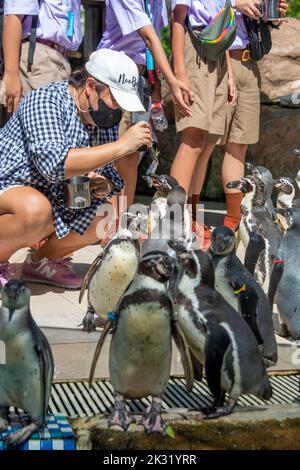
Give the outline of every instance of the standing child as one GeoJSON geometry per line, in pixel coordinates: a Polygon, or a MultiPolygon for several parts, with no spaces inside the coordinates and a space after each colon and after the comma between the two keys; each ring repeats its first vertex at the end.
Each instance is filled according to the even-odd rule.
{"type": "MultiPolygon", "coordinates": [[[[174,103],[180,113],[186,116],[191,116],[190,103],[192,96],[189,88],[174,76],[170,67],[159,38],[161,28],[168,24],[166,0],[106,0],[106,30],[98,47],[123,51],[136,62],[141,76],[147,77],[146,56],[147,54],[149,67],[149,51],[152,55],[155,63],[169,85],[173,96],[174,103]],[[186,95],[185,101],[182,94],[186,95]]],[[[133,203],[137,178],[137,169],[139,154],[137,151],[135,156],[128,156],[119,161],[117,165],[120,173],[125,181],[125,189],[124,194],[127,198],[128,207],[133,203]]],[[[120,126],[121,135],[132,125],[131,115],[125,114],[120,126]]],[[[159,94],[156,86],[156,99],[159,99],[159,94]]]]}
{"type": "Polygon", "coordinates": [[[4,100],[8,113],[15,112],[21,97],[45,84],[69,78],[71,70],[67,57],[70,51],[76,51],[82,40],[80,17],[80,0],[25,0],[21,1],[9,0],[4,0],[3,44],[4,64],[4,100]],[[33,40],[36,31],[36,41],[33,40]]]}
{"type": "MultiPolygon", "coordinates": [[[[259,138],[260,96],[260,74],[256,61],[251,58],[249,47],[249,38],[242,14],[236,9],[235,13],[236,27],[236,38],[229,50],[229,78],[230,84],[229,89],[233,88],[232,81],[236,83],[236,98],[231,102],[231,106],[227,106],[226,125],[225,134],[219,142],[226,144],[226,148],[222,168],[222,180],[226,198],[227,213],[224,220],[224,225],[232,229],[236,229],[240,219],[240,204],[243,196],[239,190],[230,190],[226,186],[229,181],[237,180],[244,176],[244,168],[245,156],[249,145],[258,142],[259,138]]],[[[209,135],[194,175],[192,185],[193,203],[194,209],[198,203],[204,179],[208,161],[218,140],[218,135],[209,135]]],[[[279,5],[281,16],[285,16],[288,5],[284,0],[280,0],[279,5]]],[[[249,16],[253,17],[247,9],[249,16]]]]}
{"type": "MultiPolygon", "coordinates": [[[[199,172],[198,165],[208,165],[204,151],[208,133],[223,135],[225,130],[226,106],[228,95],[228,83],[227,64],[225,53],[221,54],[216,62],[200,58],[191,41],[190,36],[186,29],[186,21],[187,15],[193,30],[200,30],[207,25],[225,4],[225,0],[172,0],[173,17],[172,40],[173,63],[175,76],[194,91],[194,102],[191,108],[193,113],[192,117],[182,117],[176,111],[176,128],[180,136],[180,145],[172,166],[171,173],[179,182],[190,196],[190,204],[193,200],[195,179],[204,178],[205,172],[199,172]]],[[[235,98],[234,84],[232,82],[231,69],[228,69],[230,76],[230,89],[231,101],[235,98]]],[[[206,247],[209,234],[205,225],[202,246],[206,247]]]]}

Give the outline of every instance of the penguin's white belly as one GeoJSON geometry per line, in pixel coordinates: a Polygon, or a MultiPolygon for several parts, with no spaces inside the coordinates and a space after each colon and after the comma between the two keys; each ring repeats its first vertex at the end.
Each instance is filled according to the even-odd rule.
{"type": "Polygon", "coordinates": [[[150,395],[161,395],[166,387],[170,374],[172,348],[171,343],[171,325],[169,312],[158,302],[149,302],[141,304],[133,304],[121,311],[117,327],[112,339],[109,360],[111,380],[114,390],[128,397],[139,398],[150,395]]]}
{"type": "Polygon", "coordinates": [[[225,269],[222,261],[220,261],[217,266],[215,272],[215,288],[230,305],[238,312],[240,312],[240,308],[239,303],[238,296],[234,294],[234,290],[229,284],[228,280],[226,276],[225,269]]]}
{"type": "Polygon", "coordinates": [[[120,298],[132,280],[137,270],[138,260],[134,246],[131,243],[126,249],[116,246],[112,252],[103,262],[92,278],[89,288],[89,301],[96,313],[100,316],[106,318],[107,312],[114,310],[120,298]]]}
{"type": "Polygon", "coordinates": [[[31,346],[33,339],[30,334],[25,333],[17,335],[12,339],[5,341],[6,345],[6,364],[0,364],[0,406],[12,406],[21,408],[30,414],[31,417],[39,416],[41,408],[41,373],[37,356],[35,350],[31,346]]]}
{"type": "Polygon", "coordinates": [[[250,237],[249,236],[249,222],[247,219],[250,217],[248,216],[242,216],[239,227],[239,231],[240,237],[242,241],[244,248],[246,249],[248,245],[250,237]]]}

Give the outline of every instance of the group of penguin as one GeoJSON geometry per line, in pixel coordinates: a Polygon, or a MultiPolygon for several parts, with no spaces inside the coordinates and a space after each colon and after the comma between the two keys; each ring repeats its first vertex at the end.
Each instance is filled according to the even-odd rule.
{"type": "MultiPolygon", "coordinates": [[[[271,399],[272,391],[266,368],[277,362],[277,347],[274,332],[296,339],[300,339],[300,269],[298,261],[300,252],[300,170],[295,180],[283,178],[274,181],[270,172],[266,168],[247,165],[250,174],[240,180],[229,183],[227,187],[240,189],[244,195],[241,206],[241,218],[238,233],[246,251],[244,265],[236,254],[237,234],[222,225],[213,230],[209,252],[195,249],[187,205],[187,195],[174,178],[164,175],[150,175],[151,183],[156,189],[150,209],[146,215],[140,212],[123,214],[117,232],[91,266],[85,278],[80,294],[80,302],[87,288],[88,309],[83,321],[83,331],[92,332],[99,325],[103,327],[91,366],[90,385],[93,379],[97,362],[106,336],[111,333],[109,360],[110,375],[115,397],[115,406],[107,424],[127,430],[134,420],[126,404],[126,399],[139,399],[150,395],[153,401],[140,420],[147,434],[154,432],[165,434],[166,428],[162,416],[162,400],[170,375],[173,339],[180,353],[188,391],[192,390],[194,379],[201,380],[204,371],[209,389],[214,399],[212,406],[201,410],[205,419],[216,418],[231,413],[241,394],[253,394],[266,400],[271,399]],[[182,218],[170,218],[169,211],[176,204],[181,210],[182,218]],[[271,199],[273,187],[279,189],[276,210],[271,199]],[[141,244],[137,235],[141,232],[148,233],[148,238],[141,244]],[[272,318],[274,300],[277,304],[278,316],[272,318]]],[[[0,364],[0,432],[7,430],[9,405],[23,409],[30,415],[31,423],[6,437],[8,445],[18,446],[44,423],[49,403],[54,369],[53,359],[49,343],[32,318],[29,305],[30,291],[22,281],[12,280],[2,289],[2,305],[0,309],[0,340],[6,344],[6,364],[0,364]]]]}

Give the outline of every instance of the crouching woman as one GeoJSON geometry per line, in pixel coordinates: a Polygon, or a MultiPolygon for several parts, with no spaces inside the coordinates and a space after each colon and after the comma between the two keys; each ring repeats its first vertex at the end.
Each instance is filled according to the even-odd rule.
{"type": "Polygon", "coordinates": [[[143,145],[150,145],[151,139],[148,124],[140,123],[130,129],[117,141],[118,124],[124,110],[132,112],[144,110],[137,93],[138,71],[133,61],[121,52],[102,50],[94,53],[82,71],[74,72],[70,80],[52,83],[32,92],[23,100],[7,125],[0,130],[0,286],[4,285],[13,273],[8,260],[18,249],[34,245],[44,239],[48,240],[36,251],[28,255],[23,265],[22,276],[25,280],[50,284],[66,288],[79,288],[82,280],[74,271],[68,254],[97,241],[96,227],[101,218],[96,214],[99,206],[121,191],[124,182],[114,167],[113,162],[135,151],[143,145]],[[77,210],[68,208],[65,203],[65,179],[81,175],[90,175],[92,182],[92,201],[90,207],[77,210]]]}

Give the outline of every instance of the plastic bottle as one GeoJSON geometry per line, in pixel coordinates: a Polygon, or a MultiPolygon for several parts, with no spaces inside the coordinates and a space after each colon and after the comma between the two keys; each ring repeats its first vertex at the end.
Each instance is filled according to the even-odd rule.
{"type": "Polygon", "coordinates": [[[168,128],[168,122],[164,113],[164,111],[161,102],[153,102],[151,106],[151,117],[155,130],[162,132],[168,128]]]}

